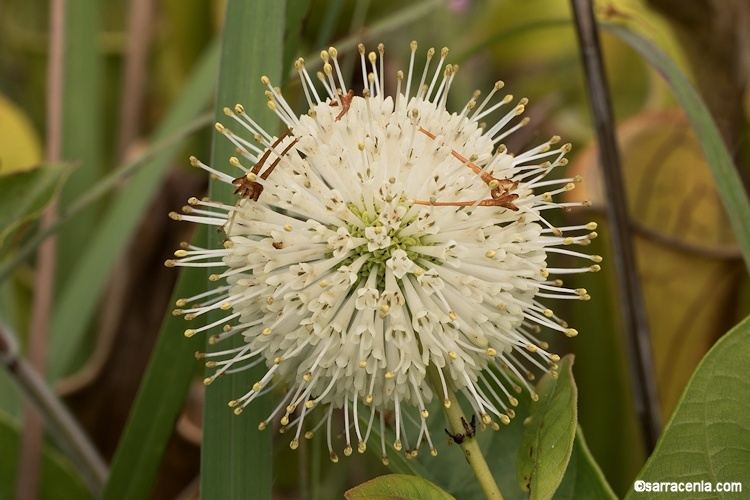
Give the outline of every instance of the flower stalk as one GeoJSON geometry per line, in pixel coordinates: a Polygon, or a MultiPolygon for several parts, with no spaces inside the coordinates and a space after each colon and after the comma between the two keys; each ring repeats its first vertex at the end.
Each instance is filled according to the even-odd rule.
{"type": "MultiPolygon", "coordinates": [[[[466,436],[459,444],[468,464],[472,469],[485,495],[489,499],[503,500],[503,497],[487,463],[475,436],[466,436]]],[[[454,435],[465,434],[464,422],[468,422],[454,392],[449,383],[447,387],[448,404],[442,405],[454,435]]],[[[441,382],[437,373],[438,368],[431,364],[428,371],[433,387],[438,391],[442,386],[441,382]]]]}

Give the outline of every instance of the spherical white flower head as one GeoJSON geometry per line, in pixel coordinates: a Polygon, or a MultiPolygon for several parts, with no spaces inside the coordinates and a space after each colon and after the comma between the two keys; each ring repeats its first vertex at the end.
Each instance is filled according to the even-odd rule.
{"type": "Polygon", "coordinates": [[[359,49],[365,86],[360,96],[345,88],[334,47],[323,52],[322,99],[300,59],[296,63],[310,110],[299,118],[267,78],[269,106],[289,128],[281,137],[272,137],[245,114],[241,105],[225,112],[256,140],[259,147],[219,124],[216,128],[235,144],[242,159],[232,158],[230,163],[244,171],[236,180],[193,159],[193,163],[236,185],[240,199],[235,207],[193,198],[188,214],[175,217],[224,227],[226,242],[222,250],[184,248],[169,265],[225,267],[213,280],[226,279],[226,286],[179,303],[213,297],[201,306],[177,311],[192,318],[218,308],[228,313],[221,321],[185,333],[224,328],[210,338],[213,343],[239,333],[245,340],[243,347],[200,355],[218,370],[205,382],[263,359],[269,371],[248,392],[230,403],[237,414],[262,391],[277,382],[290,387],[283,400],[261,427],[279,414],[282,426],[296,431],[291,446],[296,448],[306,415],[317,405],[329,404],[326,417],[331,455],[330,422],[333,408],[344,409],[346,454],[351,454],[352,429],[363,452],[376,413],[392,410],[395,417],[395,449],[409,449],[403,411],[415,407],[420,414],[417,446],[425,437],[435,454],[427,427],[427,404],[436,396],[448,404],[448,385],[464,393],[484,424],[508,423],[518,400],[510,394],[524,386],[533,393],[529,368],[554,371],[559,358],[536,336],[542,326],[572,336],[577,333],[537,301],[541,298],[588,299],[585,289],[568,289],[549,275],[596,271],[597,265],[571,269],[548,269],[546,256],[552,251],[598,262],[600,258],[558,247],[589,244],[595,224],[555,229],[543,218],[543,210],[569,206],[552,200],[555,194],[571,189],[579,179],[546,179],[555,167],[564,165],[569,145],[559,146],[557,136],[521,154],[511,155],[500,141],[528,121],[515,118],[523,112],[526,99],[503,111],[513,98],[492,99],[503,84],[499,81],[478,106],[478,91],[458,113],[446,110],[447,96],[458,67],[444,64],[448,50],[444,48],[434,73],[429,68],[435,51],[430,49],[418,84],[414,70],[416,43],[412,47],[407,79],[398,71],[394,98],[384,94],[383,44],[366,58],[363,45],[359,49]],[[434,369],[440,382],[433,387],[427,373],[434,369]],[[494,125],[484,126],[483,118],[499,114],[494,125]],[[359,423],[366,406],[370,422],[359,423]]]}

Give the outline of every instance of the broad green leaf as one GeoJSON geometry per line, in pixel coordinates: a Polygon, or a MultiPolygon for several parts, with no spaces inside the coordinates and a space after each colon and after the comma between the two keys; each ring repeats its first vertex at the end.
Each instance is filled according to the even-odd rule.
{"type": "Polygon", "coordinates": [[[46,165],[31,169],[0,175],[0,229],[0,249],[4,244],[4,240],[23,223],[38,217],[53,200],[72,168],[68,165],[46,165]]]}
{"type": "Polygon", "coordinates": [[[559,370],[555,376],[550,373],[545,374],[536,387],[538,400],[532,402],[529,417],[525,423],[525,429],[517,459],[517,476],[519,484],[525,491],[529,491],[532,499],[547,499],[552,497],[562,480],[572,452],[577,424],[577,391],[572,373],[573,355],[568,355],[559,362],[559,370]]]}
{"type": "MultiPolygon", "coordinates": [[[[707,482],[711,483],[741,481],[746,482],[750,468],[750,414],[747,410],[747,397],[750,392],[750,376],[747,369],[747,361],[750,356],[750,316],[720,339],[703,359],[688,384],[653,453],[636,480],[651,482],[707,482]]],[[[692,492],[690,498],[740,498],[737,493],[706,492],[702,493],[692,492]]],[[[667,498],[663,492],[635,492],[632,488],[626,498],[667,498]]]]}
{"type": "MultiPolygon", "coordinates": [[[[166,149],[147,164],[142,166],[102,216],[98,230],[83,248],[78,249],[82,256],[66,284],[53,311],[51,329],[51,351],[56,355],[50,356],[49,375],[52,381],[68,373],[74,368],[73,361],[85,338],[85,333],[100,303],[95,299],[100,297],[112,269],[124,251],[152,198],[156,193],[179,146],[175,145],[166,149]]],[[[211,45],[206,51],[181,95],[170,110],[155,133],[154,142],[164,140],[195,118],[205,107],[212,93],[218,60],[218,45],[211,45]]]]}
{"type": "Polygon", "coordinates": [[[750,269],[750,202],[736,168],[710,113],[700,96],[677,65],[658,48],[643,37],[625,28],[614,25],[602,26],[626,42],[643,56],[665,79],[672,89],[674,95],[687,115],[698,138],[713,175],[714,180],[741,251],[747,268],[750,269]]]}
{"type": "Polygon", "coordinates": [[[584,439],[582,429],[578,426],[576,433],[572,454],[562,481],[554,495],[556,500],[569,499],[573,500],[588,499],[597,500],[608,499],[613,500],[617,498],[590,452],[584,439]]]}
{"type": "MultiPolygon", "coordinates": [[[[201,467],[201,493],[204,500],[246,497],[250,491],[254,499],[270,498],[272,476],[271,429],[259,431],[257,425],[271,413],[270,394],[256,400],[240,415],[234,415],[227,403],[247,392],[267,369],[261,364],[254,368],[220,378],[207,388],[204,415],[201,467]]],[[[242,102],[248,115],[273,135],[277,132],[278,119],[267,107],[264,92],[266,88],[260,81],[262,75],[267,75],[274,85],[281,84],[285,2],[245,2],[241,0],[228,0],[226,10],[216,104],[216,120],[226,120],[223,109],[242,102]]],[[[210,164],[219,169],[227,169],[229,158],[235,154],[233,143],[216,133],[210,164]]],[[[210,198],[230,204],[236,203],[232,188],[220,182],[210,182],[210,198]]],[[[236,336],[216,346],[207,346],[209,350],[232,348],[232,342],[243,343],[242,336],[236,336]]],[[[213,229],[209,247],[215,247],[221,244],[220,236],[213,229]]],[[[208,322],[218,321],[219,316],[208,314],[208,322]]]]}
{"type": "MultiPolygon", "coordinates": [[[[38,497],[45,500],[69,500],[90,499],[91,495],[69,461],[49,446],[44,446],[42,454],[41,475],[38,497]]],[[[18,459],[20,451],[21,441],[20,428],[4,413],[0,411],[0,477],[0,498],[5,499],[17,498],[15,488],[18,472],[18,459]]]]}
{"type": "Polygon", "coordinates": [[[345,499],[350,500],[446,500],[454,498],[434,484],[426,480],[416,476],[397,474],[392,474],[379,477],[362,484],[346,492],[345,499]]]}
{"type": "Polygon", "coordinates": [[[19,170],[24,170],[42,161],[42,150],[39,138],[29,118],[23,110],[2,94],[0,94],[0,173],[5,174],[19,170]]]}

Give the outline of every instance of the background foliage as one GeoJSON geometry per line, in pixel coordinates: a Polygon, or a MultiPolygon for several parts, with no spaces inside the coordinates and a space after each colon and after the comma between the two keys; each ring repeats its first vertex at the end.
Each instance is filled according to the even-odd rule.
{"type": "MultiPolygon", "coordinates": [[[[393,73],[407,63],[408,43],[451,48],[450,60],[462,66],[451,93],[455,110],[476,88],[485,90],[503,78],[508,92],[529,98],[532,124],[510,138],[511,152],[555,134],[574,144],[569,170],[587,180],[572,195],[593,200],[592,209],[563,215],[570,219],[601,224],[590,252],[605,256],[604,271],[579,279],[593,300],[559,305],[555,310],[582,334],[560,342],[557,351],[576,353],[568,389],[577,395],[578,430],[567,471],[551,488],[562,498],[581,498],[581,489],[623,497],[648,458],[635,410],[617,300],[598,161],[569,3],[556,0],[448,0],[398,1],[286,0],[268,12],[243,11],[224,25],[226,3],[219,0],[66,0],[63,21],[65,36],[61,93],[47,95],[51,12],[47,3],[1,0],[0,11],[0,327],[17,335],[22,359],[47,352],[43,371],[112,468],[106,498],[198,498],[201,427],[218,428],[221,416],[205,408],[199,367],[190,354],[201,348],[202,339],[184,339],[181,319],[170,316],[171,303],[205,286],[201,272],[181,275],[161,265],[181,241],[192,239],[188,225],[171,222],[166,214],[209,188],[203,175],[188,168],[187,155],[209,158],[213,136],[210,111],[240,101],[266,119],[258,75],[275,73],[290,101],[302,105],[301,89],[290,76],[292,59],[302,54],[312,67],[320,49],[334,43],[344,55],[361,40],[371,46],[384,40],[393,73]],[[57,199],[55,267],[45,267],[43,254],[33,254],[42,227],[38,216],[57,199]],[[31,318],[49,319],[49,338],[40,344],[28,342],[31,318]],[[53,299],[46,309],[33,301],[41,283],[49,283],[53,299]],[[56,132],[45,106],[55,99],[63,104],[56,132]],[[50,142],[56,133],[60,141],[57,157],[50,157],[50,142]]],[[[732,226],[722,203],[737,201],[731,215],[750,221],[742,202],[747,187],[750,42],[746,34],[750,3],[742,0],[696,2],[619,0],[594,3],[599,21],[616,25],[601,34],[625,174],[625,187],[649,325],[662,423],[673,422],[656,451],[666,457],[689,451],[713,456],[714,450],[693,450],[684,433],[693,412],[722,408],[731,417],[743,404],[732,398],[748,379],[731,382],[748,356],[747,322],[718,344],[689,385],[710,400],[683,392],[698,365],[717,340],[748,314],[748,279],[742,256],[748,245],[732,226]],[[660,47],[670,67],[641,44],[638,40],[660,47]],[[699,104],[690,104],[690,88],[680,74],[694,83],[699,104]],[[738,170],[741,182],[718,169],[716,165],[738,170]]],[[[214,451],[204,448],[204,460],[219,461],[231,450],[257,446],[260,456],[273,454],[273,497],[332,498],[361,483],[390,472],[418,474],[460,498],[478,494],[456,448],[441,447],[437,458],[393,459],[389,471],[373,453],[331,463],[318,437],[290,451],[287,437],[266,431],[265,445],[232,435],[214,451]]],[[[34,467],[34,453],[21,455],[24,422],[23,391],[5,371],[0,373],[0,499],[15,495],[19,467],[34,467]]],[[[37,484],[40,497],[78,498],[89,497],[71,454],[52,438],[35,452],[42,471],[37,484]]],[[[498,482],[507,498],[525,497],[516,480],[515,461],[530,406],[527,395],[511,427],[479,433],[480,445],[496,461],[498,482]]],[[[730,419],[739,434],[720,437],[746,451],[750,422],[730,419]]],[[[664,477],[671,464],[655,454],[641,474],[654,480],[664,477]]],[[[268,479],[267,469],[255,468],[248,480],[268,479]]],[[[205,485],[223,481],[220,470],[202,479],[205,485]]],[[[729,470],[715,480],[741,480],[729,470]]],[[[351,58],[343,60],[345,73],[356,69],[351,58]]],[[[246,412],[241,418],[254,429],[255,419],[246,412]]]]}

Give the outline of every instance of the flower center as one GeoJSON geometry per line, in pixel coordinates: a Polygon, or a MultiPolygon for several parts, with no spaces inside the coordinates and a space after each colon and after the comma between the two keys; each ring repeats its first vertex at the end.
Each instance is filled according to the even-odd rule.
{"type": "Polygon", "coordinates": [[[415,263],[419,258],[434,263],[441,263],[440,259],[421,253],[414,248],[435,246],[435,243],[423,242],[424,233],[411,225],[421,226],[426,216],[422,214],[409,213],[413,205],[403,200],[392,200],[377,204],[373,203],[372,210],[362,210],[352,203],[347,204],[348,209],[365,225],[347,223],[344,227],[333,228],[338,234],[328,241],[333,250],[328,257],[348,251],[349,256],[341,262],[340,266],[350,266],[364,257],[366,259],[357,272],[358,278],[367,279],[374,270],[378,289],[382,291],[384,287],[386,266],[390,268],[399,281],[407,273],[416,271],[418,275],[421,269],[415,263]]]}

